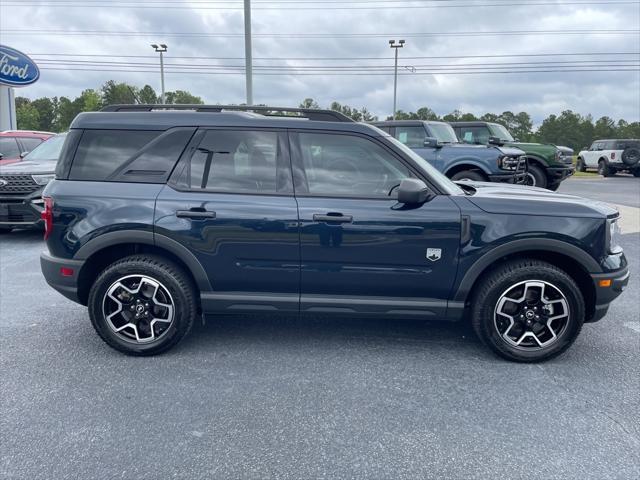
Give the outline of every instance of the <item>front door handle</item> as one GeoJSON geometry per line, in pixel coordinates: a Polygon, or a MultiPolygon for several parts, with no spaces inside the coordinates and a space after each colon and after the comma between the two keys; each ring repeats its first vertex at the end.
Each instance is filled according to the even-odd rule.
{"type": "Polygon", "coordinates": [[[313,222],[340,223],[353,223],[353,215],[345,215],[337,213],[335,214],[313,214],[313,222]]]}
{"type": "Polygon", "coordinates": [[[216,212],[212,211],[208,211],[203,209],[198,208],[194,208],[189,210],[180,210],[176,211],[176,216],[179,218],[204,219],[212,219],[216,218],[216,212]]]}

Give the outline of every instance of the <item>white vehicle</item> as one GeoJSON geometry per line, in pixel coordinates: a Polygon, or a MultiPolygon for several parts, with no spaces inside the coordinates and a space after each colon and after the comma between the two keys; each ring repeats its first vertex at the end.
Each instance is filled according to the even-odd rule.
{"type": "Polygon", "coordinates": [[[577,165],[577,170],[583,172],[591,168],[597,169],[598,173],[606,177],[621,171],[627,171],[631,173],[636,177],[640,177],[640,140],[636,139],[619,139],[615,140],[598,140],[594,141],[590,148],[582,151],[578,154],[577,165]]]}

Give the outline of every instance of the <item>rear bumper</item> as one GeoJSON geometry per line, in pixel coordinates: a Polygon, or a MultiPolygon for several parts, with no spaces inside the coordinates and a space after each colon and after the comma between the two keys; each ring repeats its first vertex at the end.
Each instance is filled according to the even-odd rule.
{"type": "Polygon", "coordinates": [[[588,322],[597,322],[605,316],[612,301],[614,300],[623,292],[629,281],[630,275],[628,266],[618,271],[609,273],[591,274],[592,280],[594,283],[596,294],[595,310],[594,315],[586,320],[588,322]],[[609,286],[601,286],[601,281],[610,281],[609,286]]]}
{"type": "Polygon", "coordinates": [[[61,259],[50,255],[46,252],[41,252],[40,259],[41,269],[47,283],[53,288],[67,298],[77,303],[82,303],[78,296],[78,276],[81,269],[84,264],[84,260],[61,259]],[[66,269],[64,276],[62,269],[66,269]],[[69,274],[70,270],[73,273],[69,274]]]}

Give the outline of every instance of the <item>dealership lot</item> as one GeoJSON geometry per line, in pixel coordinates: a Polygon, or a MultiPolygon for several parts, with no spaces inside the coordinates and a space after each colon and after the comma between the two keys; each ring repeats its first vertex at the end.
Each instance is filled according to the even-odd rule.
{"type": "Polygon", "coordinates": [[[637,300],[640,293],[638,220],[640,209],[640,181],[627,175],[604,179],[570,179],[559,190],[619,205],[625,216],[623,243],[633,275],[627,292],[613,304],[607,317],[599,323],[585,326],[575,345],[561,358],[539,365],[512,364],[496,358],[480,345],[468,326],[408,321],[219,318],[197,326],[189,337],[169,353],[153,358],[129,358],[110,349],[94,334],[85,309],[68,301],[46,286],[39,269],[38,255],[43,246],[39,233],[19,232],[0,237],[0,419],[3,442],[0,457],[0,476],[10,478],[294,478],[343,477],[401,478],[430,477],[463,478],[486,477],[531,478],[637,478],[640,474],[640,428],[636,422],[640,404],[640,317],[637,300]]]}

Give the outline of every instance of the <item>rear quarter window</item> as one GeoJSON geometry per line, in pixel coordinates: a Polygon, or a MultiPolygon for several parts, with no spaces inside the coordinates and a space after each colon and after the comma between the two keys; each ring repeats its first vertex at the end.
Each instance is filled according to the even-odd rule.
{"type": "Polygon", "coordinates": [[[78,144],[69,175],[69,180],[110,181],[144,183],[162,183],[166,181],[174,166],[195,130],[194,128],[179,128],[166,131],[108,130],[85,130],[78,144]]]}

